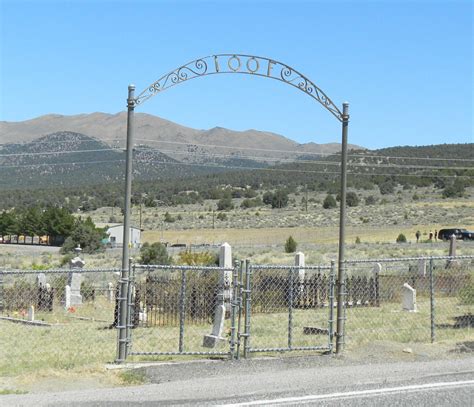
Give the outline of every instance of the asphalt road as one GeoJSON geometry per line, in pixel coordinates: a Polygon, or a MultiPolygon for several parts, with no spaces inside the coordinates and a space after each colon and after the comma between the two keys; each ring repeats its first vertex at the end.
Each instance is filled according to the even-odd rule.
{"type": "Polygon", "coordinates": [[[453,358],[448,360],[375,363],[354,363],[330,357],[306,357],[228,362],[214,361],[167,364],[142,369],[152,383],[140,386],[67,392],[0,396],[0,406],[120,406],[133,405],[146,406],[191,405],[236,406],[270,405],[363,406],[474,406],[474,357],[453,358]]]}

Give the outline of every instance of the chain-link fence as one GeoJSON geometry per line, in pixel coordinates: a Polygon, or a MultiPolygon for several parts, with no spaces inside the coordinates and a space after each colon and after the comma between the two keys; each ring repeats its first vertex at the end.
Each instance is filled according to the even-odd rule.
{"type": "Polygon", "coordinates": [[[114,361],[116,349],[116,322],[117,314],[116,301],[119,270],[111,269],[88,269],[72,270],[60,269],[56,270],[18,270],[0,271],[0,345],[0,372],[11,374],[44,368],[69,369],[80,366],[114,361]]]}
{"type": "Polygon", "coordinates": [[[361,344],[379,340],[403,343],[416,342],[452,341],[473,340],[474,288],[474,256],[461,256],[456,258],[444,257],[367,260],[354,260],[346,261],[345,300],[345,342],[351,349],[361,344]]]}
{"type": "Polygon", "coordinates": [[[335,337],[342,338],[349,349],[377,341],[404,343],[457,342],[474,340],[473,324],[474,304],[474,256],[426,257],[344,261],[346,276],[341,287],[345,326],[344,332],[336,332],[336,309],[339,296],[334,263],[330,265],[281,266],[259,265],[243,262],[232,268],[187,266],[153,266],[131,265],[130,280],[120,278],[120,269],[0,270],[0,373],[12,374],[46,368],[69,369],[75,367],[115,361],[121,337],[116,331],[126,329],[127,354],[135,360],[149,358],[155,355],[219,355],[229,357],[249,356],[256,352],[281,352],[307,350],[331,351],[335,337]],[[126,309],[126,325],[120,325],[119,309],[126,309]],[[118,294],[125,287],[123,298],[118,294]]]}
{"type": "Polygon", "coordinates": [[[235,324],[235,304],[232,300],[231,281],[237,271],[232,268],[193,266],[134,265],[132,268],[130,304],[133,332],[130,332],[128,355],[134,356],[145,355],[230,355],[232,350],[229,345],[235,324]]]}
{"type": "Polygon", "coordinates": [[[331,350],[332,345],[334,314],[334,294],[335,266],[275,266],[252,265],[247,262],[244,296],[243,296],[245,324],[244,339],[244,355],[253,352],[289,351],[308,350],[331,350]]]}

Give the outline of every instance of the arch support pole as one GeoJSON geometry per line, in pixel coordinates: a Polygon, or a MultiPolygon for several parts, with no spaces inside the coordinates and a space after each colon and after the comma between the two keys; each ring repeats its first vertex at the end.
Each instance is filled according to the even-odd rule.
{"type": "Polygon", "coordinates": [[[347,170],[347,139],[349,120],[349,103],[345,102],[343,104],[342,126],[341,167],[340,217],[339,234],[338,272],[338,278],[337,287],[338,291],[337,304],[337,317],[336,340],[336,355],[342,352],[344,344],[344,336],[345,314],[344,310],[345,294],[345,271],[344,267],[345,247],[345,233],[346,211],[347,170]]]}
{"type": "Polygon", "coordinates": [[[129,84],[128,91],[127,108],[128,106],[127,127],[126,162],[125,185],[124,208],[123,237],[122,264],[121,270],[120,285],[120,295],[118,307],[119,316],[118,321],[118,334],[117,357],[116,362],[119,363],[125,361],[127,354],[128,345],[127,332],[127,303],[130,271],[129,266],[130,221],[131,203],[132,170],[133,150],[134,116],[134,111],[136,103],[134,98],[135,86],[129,84]]]}

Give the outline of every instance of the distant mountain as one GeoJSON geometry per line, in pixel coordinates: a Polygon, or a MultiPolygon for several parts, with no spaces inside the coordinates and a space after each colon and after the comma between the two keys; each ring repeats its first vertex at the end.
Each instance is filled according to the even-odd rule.
{"type": "MultiPolygon", "coordinates": [[[[240,159],[261,160],[296,159],[300,156],[311,155],[322,153],[327,154],[340,152],[340,144],[336,143],[320,144],[313,143],[299,144],[283,136],[274,133],[254,130],[234,131],[220,127],[216,127],[209,130],[200,130],[189,128],[149,114],[137,113],[135,117],[135,144],[145,144],[155,148],[178,161],[190,163],[205,163],[215,159],[222,161],[240,159]]],[[[21,122],[0,122],[1,143],[21,143],[30,142],[48,134],[67,131],[81,134],[95,138],[111,146],[124,148],[126,137],[126,112],[114,114],[97,113],[68,116],[52,114],[21,122]]],[[[364,149],[355,145],[348,145],[352,149],[364,149]]]]}
{"type": "MultiPolygon", "coordinates": [[[[0,187],[6,189],[30,187],[64,187],[111,183],[124,180],[125,156],[123,149],[113,147],[103,142],[80,133],[61,131],[44,136],[27,143],[15,143],[0,145],[0,187]]],[[[192,167],[178,161],[146,145],[136,146],[133,154],[134,162],[134,178],[138,180],[161,180],[203,174],[216,171],[215,168],[203,166],[192,167]]]]}

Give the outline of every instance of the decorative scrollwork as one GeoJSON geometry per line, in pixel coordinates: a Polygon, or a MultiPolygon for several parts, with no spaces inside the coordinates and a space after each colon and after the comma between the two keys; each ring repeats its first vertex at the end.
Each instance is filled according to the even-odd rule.
{"type": "Polygon", "coordinates": [[[287,65],[268,58],[250,55],[236,54],[219,54],[198,59],[190,62],[168,73],[150,85],[136,97],[135,102],[137,105],[142,103],[154,95],[180,83],[199,77],[208,75],[226,73],[235,73],[253,75],[265,77],[281,81],[290,85],[304,92],[316,100],[334,115],[338,120],[343,121],[342,113],[326,94],[311,81],[306,77],[296,70],[287,65]]]}

